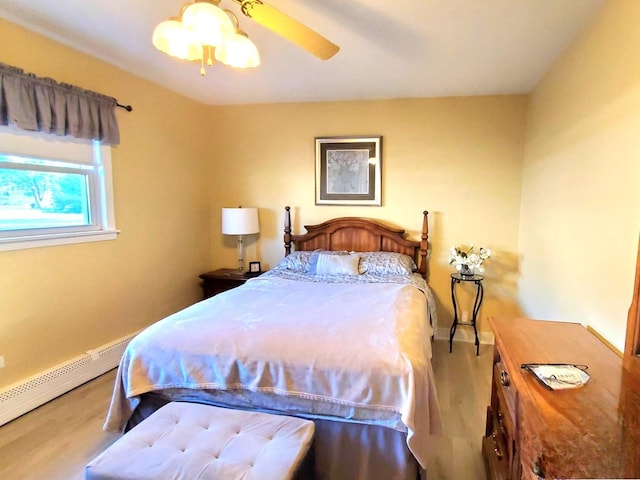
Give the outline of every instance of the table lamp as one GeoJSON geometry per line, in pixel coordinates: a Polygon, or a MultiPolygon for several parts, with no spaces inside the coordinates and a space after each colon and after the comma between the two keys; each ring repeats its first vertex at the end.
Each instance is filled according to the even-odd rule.
{"type": "Polygon", "coordinates": [[[238,235],[237,243],[238,265],[238,269],[240,272],[244,271],[243,244],[243,236],[253,234],[259,233],[258,208],[245,208],[240,207],[236,208],[222,208],[222,233],[225,235],[238,235]]]}

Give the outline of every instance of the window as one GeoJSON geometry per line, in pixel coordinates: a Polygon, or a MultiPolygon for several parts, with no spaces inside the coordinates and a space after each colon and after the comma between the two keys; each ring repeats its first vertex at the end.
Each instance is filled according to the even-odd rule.
{"type": "Polygon", "coordinates": [[[61,244],[114,239],[116,234],[113,210],[110,147],[101,145],[98,141],[84,141],[67,137],[55,137],[32,132],[24,133],[3,127],[0,131],[0,250],[11,250],[61,244]]]}

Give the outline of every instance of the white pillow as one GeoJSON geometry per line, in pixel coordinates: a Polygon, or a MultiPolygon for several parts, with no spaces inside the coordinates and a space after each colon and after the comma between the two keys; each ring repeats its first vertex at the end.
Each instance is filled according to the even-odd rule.
{"type": "Polygon", "coordinates": [[[319,253],[317,257],[317,261],[315,265],[315,274],[320,275],[359,275],[359,264],[360,256],[356,254],[340,255],[325,253],[319,253]]]}

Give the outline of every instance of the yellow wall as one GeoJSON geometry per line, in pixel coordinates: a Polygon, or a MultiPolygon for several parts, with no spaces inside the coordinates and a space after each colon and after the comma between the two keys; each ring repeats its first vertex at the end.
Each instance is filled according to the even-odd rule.
{"type": "Polygon", "coordinates": [[[422,210],[429,209],[432,248],[430,280],[438,300],[441,334],[445,334],[451,321],[448,252],[451,245],[471,242],[494,249],[495,254],[487,265],[486,296],[481,316],[518,314],[515,288],[523,146],[525,138],[526,96],[514,96],[210,107],[200,105],[90,57],[0,19],[0,60],[37,74],[107,94],[135,107],[132,113],[118,111],[122,143],[113,149],[113,160],[116,225],[122,232],[115,241],[51,247],[0,253],[0,355],[5,355],[6,367],[0,370],[1,388],[137,330],[201,298],[196,275],[215,267],[235,265],[235,239],[220,235],[220,208],[224,206],[259,206],[261,229],[259,239],[248,239],[246,260],[261,260],[265,269],[274,266],[283,256],[282,229],[284,205],[294,207],[294,233],[301,233],[303,224],[314,224],[332,217],[352,215],[381,219],[408,230],[411,239],[419,239],[422,210]],[[314,136],[383,135],[383,207],[314,206],[314,136]]]}
{"type": "Polygon", "coordinates": [[[438,301],[441,331],[445,333],[451,321],[448,250],[451,245],[471,242],[495,250],[487,266],[481,329],[487,331],[486,316],[519,314],[518,297],[528,314],[540,318],[579,321],[594,327],[618,348],[622,348],[627,309],[630,301],[640,218],[640,55],[640,1],[610,0],[595,21],[554,65],[529,97],[514,96],[206,107],[0,19],[0,61],[45,76],[117,97],[121,102],[134,104],[133,113],[118,111],[122,141],[113,151],[116,222],[122,232],[115,241],[0,252],[0,355],[5,355],[6,367],[0,370],[0,388],[139,329],[201,298],[196,275],[210,268],[235,265],[235,240],[220,235],[220,207],[241,205],[260,207],[260,237],[247,240],[246,260],[260,260],[267,269],[282,259],[283,206],[294,207],[294,233],[303,233],[302,225],[348,215],[378,218],[407,229],[411,239],[418,239],[422,210],[429,209],[432,248],[430,280],[438,301]],[[314,136],[363,135],[383,135],[383,207],[314,206],[314,136]]]}
{"type": "MultiPolygon", "coordinates": [[[[464,242],[492,248],[495,253],[487,264],[485,285],[486,293],[482,316],[497,314],[510,315],[519,312],[515,304],[515,263],[517,252],[522,150],[524,140],[526,98],[522,96],[480,97],[212,107],[211,136],[218,154],[211,180],[211,198],[214,233],[215,266],[233,266],[235,262],[234,239],[226,239],[219,233],[220,207],[259,206],[261,231],[259,238],[247,241],[246,261],[258,259],[266,266],[273,266],[284,256],[282,230],[285,204],[294,209],[294,233],[304,233],[303,225],[318,223],[337,216],[359,216],[380,219],[406,229],[411,239],[419,239],[423,210],[429,210],[432,247],[430,282],[437,297],[441,334],[448,331],[452,313],[449,278],[452,268],[447,262],[450,247],[464,242]],[[315,154],[314,137],[334,135],[382,135],[383,207],[315,206],[315,154]]],[[[488,330],[483,320],[481,328],[488,330]]]]}
{"type": "Polygon", "coordinates": [[[112,149],[116,226],[123,232],[113,241],[0,252],[0,354],[5,356],[6,367],[0,370],[0,388],[74,357],[84,352],[133,332],[201,298],[197,277],[211,262],[210,213],[206,173],[212,154],[206,143],[193,140],[202,137],[208,108],[0,19],[0,61],[34,73],[113,96],[135,108],[132,114],[118,109],[122,143],[112,149]]]}
{"type": "Polygon", "coordinates": [[[529,315],[540,318],[574,321],[592,326],[619,349],[623,349],[627,313],[631,300],[640,217],[640,1],[611,0],[594,22],[548,72],[530,97],[527,138],[525,150],[520,238],[522,257],[522,276],[520,291],[523,307],[529,315]]]}

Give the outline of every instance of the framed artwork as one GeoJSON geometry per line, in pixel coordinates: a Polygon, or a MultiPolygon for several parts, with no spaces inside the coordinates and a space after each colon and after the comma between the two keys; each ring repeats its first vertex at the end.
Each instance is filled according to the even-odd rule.
{"type": "Polygon", "coordinates": [[[257,274],[261,273],[261,265],[259,261],[254,261],[249,263],[249,272],[247,273],[257,274]]]}
{"type": "Polygon", "coordinates": [[[357,136],[355,137],[319,137],[315,138],[316,154],[316,205],[360,205],[381,206],[381,170],[382,164],[381,146],[382,136],[357,136]]]}

